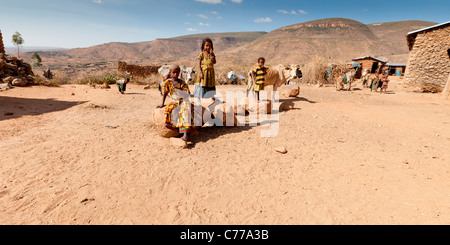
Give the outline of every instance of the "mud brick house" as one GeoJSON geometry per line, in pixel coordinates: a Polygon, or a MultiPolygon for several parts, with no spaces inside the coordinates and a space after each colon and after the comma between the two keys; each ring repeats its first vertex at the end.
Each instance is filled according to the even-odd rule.
{"type": "Polygon", "coordinates": [[[386,66],[390,76],[403,76],[406,70],[406,68],[407,64],[401,63],[387,63],[386,66]]]}
{"type": "Polygon", "coordinates": [[[4,53],[3,54],[5,53],[5,48],[4,47],[2,35],[1,30],[0,31],[0,53],[4,53]]]}
{"type": "Polygon", "coordinates": [[[405,77],[407,83],[420,86],[425,85],[434,85],[442,88],[446,85],[450,72],[450,20],[449,22],[443,23],[408,33],[407,38],[407,42],[410,52],[405,77]]]}
{"type": "MultiPolygon", "coordinates": [[[[383,67],[388,63],[386,62],[388,61],[377,58],[376,58],[369,56],[365,56],[367,57],[362,57],[353,59],[352,61],[361,63],[361,66],[360,73],[362,73],[366,70],[369,70],[370,73],[375,73],[380,72],[383,67]]],[[[357,77],[359,77],[358,75],[357,73],[357,77]]]]}

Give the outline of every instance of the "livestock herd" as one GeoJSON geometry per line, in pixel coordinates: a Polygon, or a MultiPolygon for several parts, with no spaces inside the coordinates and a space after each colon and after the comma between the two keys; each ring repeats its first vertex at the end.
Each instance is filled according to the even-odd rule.
{"type": "MultiPolygon", "coordinates": [[[[289,84],[294,79],[301,79],[303,75],[299,65],[293,64],[287,66],[280,64],[275,66],[267,66],[265,81],[265,86],[273,86],[273,91],[276,91],[280,86],[289,84]]],[[[358,70],[349,70],[345,71],[334,71],[329,82],[334,82],[337,90],[344,90],[344,86],[347,85],[346,90],[350,91],[352,84],[355,80],[355,76],[358,70]]],[[[181,70],[180,74],[180,78],[188,83],[194,81],[196,72],[195,70],[196,66],[190,67],[184,65],[180,65],[181,70]]],[[[159,90],[161,93],[161,88],[169,72],[170,65],[164,65],[158,68],[158,76],[160,77],[159,90]]],[[[254,68],[255,68],[256,64],[247,72],[247,96],[251,91],[252,93],[255,82],[251,73],[254,68]]]]}

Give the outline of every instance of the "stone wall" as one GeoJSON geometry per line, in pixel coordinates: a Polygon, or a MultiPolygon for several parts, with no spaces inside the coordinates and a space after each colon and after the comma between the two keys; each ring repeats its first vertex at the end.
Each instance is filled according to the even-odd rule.
{"type": "Polygon", "coordinates": [[[432,85],[437,86],[442,88],[446,85],[448,77],[450,73],[450,58],[447,50],[450,48],[450,27],[449,25],[434,29],[418,34],[415,41],[409,56],[405,77],[407,83],[414,86],[432,85]]]}
{"type": "Polygon", "coordinates": [[[131,76],[140,77],[144,78],[149,76],[158,74],[158,69],[162,66],[153,66],[133,65],[128,64],[125,62],[118,62],[118,72],[124,74],[126,74],[126,72],[130,73],[131,76]]]}
{"type": "Polygon", "coordinates": [[[1,30],[0,31],[0,53],[3,53],[4,55],[5,51],[2,35],[1,30]]]}
{"type": "Polygon", "coordinates": [[[32,66],[29,64],[24,62],[16,57],[11,56],[7,56],[0,52],[0,83],[9,83],[15,86],[25,86],[34,81],[34,74],[32,70],[32,66]]]}
{"type": "Polygon", "coordinates": [[[442,93],[443,97],[446,99],[450,99],[450,74],[447,80],[447,84],[442,93]]]}

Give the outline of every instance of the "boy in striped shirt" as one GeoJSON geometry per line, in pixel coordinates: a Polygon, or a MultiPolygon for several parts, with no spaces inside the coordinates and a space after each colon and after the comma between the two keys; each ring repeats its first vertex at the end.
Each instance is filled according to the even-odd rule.
{"type": "Polygon", "coordinates": [[[258,65],[252,72],[254,81],[255,79],[256,81],[256,82],[254,86],[254,90],[257,95],[258,102],[260,99],[259,92],[262,90],[264,90],[265,81],[266,69],[267,69],[265,66],[265,58],[261,57],[258,60],[258,65]]]}

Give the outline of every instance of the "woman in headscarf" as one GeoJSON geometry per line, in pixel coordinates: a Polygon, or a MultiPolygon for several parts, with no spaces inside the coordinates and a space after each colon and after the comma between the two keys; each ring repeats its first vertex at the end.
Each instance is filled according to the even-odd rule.
{"type": "Polygon", "coordinates": [[[179,79],[181,68],[177,65],[172,65],[170,68],[169,73],[164,82],[164,87],[162,88],[163,98],[162,105],[156,108],[161,108],[165,107],[165,124],[167,128],[177,131],[184,136],[181,138],[185,141],[189,141],[189,134],[195,129],[194,124],[194,109],[190,102],[190,91],[188,86],[183,80],[179,79]],[[171,98],[171,102],[165,106],[165,101],[168,96],[171,98]]]}

